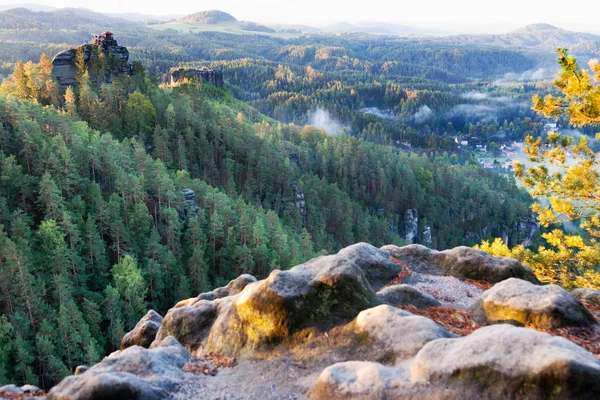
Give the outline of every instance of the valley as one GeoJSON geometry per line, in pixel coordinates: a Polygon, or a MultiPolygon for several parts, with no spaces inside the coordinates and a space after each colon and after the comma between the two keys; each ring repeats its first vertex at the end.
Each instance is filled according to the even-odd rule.
{"type": "Polygon", "coordinates": [[[27,392],[51,399],[149,398],[218,398],[221,392],[232,398],[299,398],[459,398],[466,393],[475,398],[489,390],[499,396],[537,398],[560,387],[567,399],[598,395],[598,292],[600,281],[598,144],[600,66],[589,60],[600,56],[600,36],[537,23],[501,33],[459,34],[399,23],[333,22],[314,25],[251,22],[220,10],[158,15],[68,8],[25,6],[0,10],[0,297],[0,384],[19,384],[0,391],[26,398],[25,383],[36,385],[27,392]],[[538,377],[534,363],[515,355],[521,369],[511,375],[510,342],[544,360],[546,346],[565,367],[560,379],[553,379],[551,363],[543,364],[538,377]],[[435,357],[441,346],[478,357],[456,357],[467,379],[456,382],[457,369],[435,357]],[[501,301],[504,295],[526,305],[515,311],[501,301]],[[254,370],[263,376],[242,393],[254,370]],[[487,382],[496,373],[508,377],[497,385],[487,382]],[[503,353],[496,370],[493,352],[503,353]],[[543,308],[529,299],[545,298],[543,308]],[[495,302],[496,314],[483,306],[495,302]]]}

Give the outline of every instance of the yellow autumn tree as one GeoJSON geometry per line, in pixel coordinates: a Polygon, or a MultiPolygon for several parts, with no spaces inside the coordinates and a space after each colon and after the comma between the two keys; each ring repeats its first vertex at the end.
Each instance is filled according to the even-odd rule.
{"type": "MultiPolygon", "coordinates": [[[[533,269],[537,276],[543,281],[561,284],[566,287],[588,287],[600,289],[600,201],[600,153],[593,152],[588,145],[588,137],[584,135],[576,143],[571,136],[562,135],[558,132],[550,132],[545,139],[528,136],[524,150],[533,166],[526,168],[521,163],[515,162],[515,174],[536,201],[532,207],[540,224],[544,227],[561,223],[578,223],[582,230],[580,234],[568,234],[560,229],[554,229],[542,235],[548,245],[539,247],[536,253],[521,246],[510,249],[498,238],[492,243],[484,241],[479,248],[493,255],[514,257],[533,269]]],[[[554,84],[561,94],[557,96],[533,97],[533,109],[544,116],[558,119],[567,115],[572,126],[579,126],[600,124],[600,65],[596,59],[589,62],[590,70],[582,70],[574,57],[569,55],[567,49],[558,49],[560,72],[554,84]]]]}

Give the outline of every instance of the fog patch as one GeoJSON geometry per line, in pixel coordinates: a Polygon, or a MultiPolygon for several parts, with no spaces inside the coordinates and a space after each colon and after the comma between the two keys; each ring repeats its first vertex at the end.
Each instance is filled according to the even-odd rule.
{"type": "Polygon", "coordinates": [[[527,81],[538,81],[550,78],[556,73],[545,68],[540,68],[535,70],[528,70],[521,73],[517,73],[511,72],[504,74],[504,76],[494,81],[494,84],[501,84],[518,81],[518,82],[527,81]]]}
{"type": "Polygon", "coordinates": [[[334,136],[339,135],[342,131],[342,124],[336,119],[326,110],[320,107],[313,112],[309,114],[309,119],[308,124],[320,129],[324,130],[328,134],[334,136]]]}
{"type": "Polygon", "coordinates": [[[496,102],[508,105],[522,105],[523,101],[512,97],[504,96],[493,96],[488,93],[472,91],[473,92],[464,93],[460,95],[461,98],[469,100],[478,101],[496,102]]]}
{"type": "Polygon", "coordinates": [[[420,107],[420,109],[414,114],[414,118],[415,122],[419,123],[423,123],[430,119],[433,115],[433,111],[426,105],[424,105],[420,107]]]}
{"type": "Polygon", "coordinates": [[[445,117],[448,118],[462,117],[466,119],[475,119],[483,121],[491,121],[497,119],[496,109],[493,107],[485,105],[473,104],[459,104],[446,113],[445,117]]]}
{"type": "Polygon", "coordinates": [[[477,92],[473,91],[474,92],[463,93],[460,97],[464,99],[476,100],[480,101],[481,100],[487,99],[490,97],[489,94],[481,92],[477,92]]]}
{"type": "Polygon", "coordinates": [[[391,113],[390,111],[385,110],[381,110],[376,107],[366,107],[359,110],[362,113],[374,115],[380,118],[389,120],[394,119],[394,117],[391,113]]]}

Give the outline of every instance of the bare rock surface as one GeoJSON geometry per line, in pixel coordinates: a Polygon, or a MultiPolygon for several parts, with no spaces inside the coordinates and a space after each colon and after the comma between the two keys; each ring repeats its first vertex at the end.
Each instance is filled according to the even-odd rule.
{"type": "Polygon", "coordinates": [[[154,340],[163,320],[163,317],[153,310],[150,310],[136,325],[133,330],[126,334],[121,341],[120,349],[122,350],[135,345],[148,348],[154,340]]]}
{"type": "Polygon", "coordinates": [[[430,249],[424,246],[415,244],[401,247],[391,245],[382,247],[384,251],[388,252],[391,256],[405,263],[410,267],[420,272],[431,273],[444,273],[463,279],[481,280],[494,283],[513,277],[529,281],[537,284],[539,282],[531,270],[516,260],[505,257],[493,257],[483,251],[463,246],[448,250],[440,251],[430,249]]]}
{"type": "Polygon", "coordinates": [[[367,243],[357,243],[340,250],[337,255],[338,258],[343,258],[354,263],[363,270],[365,276],[374,289],[378,290],[397,276],[401,269],[400,266],[391,261],[387,253],[367,243]]]}
{"type": "Polygon", "coordinates": [[[62,381],[49,392],[48,399],[53,400],[140,399],[162,399],[167,398],[169,393],[176,391],[184,376],[182,368],[190,358],[188,352],[176,341],[169,340],[162,346],[149,350],[139,346],[134,346],[111,354],[98,364],[90,368],[84,373],[68,377],[62,381]]]}
{"type": "Polygon", "coordinates": [[[356,333],[374,341],[373,345],[385,349],[388,353],[387,360],[393,362],[413,356],[427,343],[433,340],[441,338],[451,338],[456,336],[428,318],[414,315],[407,311],[398,309],[387,305],[382,305],[363,311],[358,314],[354,324],[356,333]]]}
{"type": "Polygon", "coordinates": [[[217,288],[210,292],[200,294],[198,297],[199,299],[208,300],[213,300],[234,295],[240,293],[248,284],[256,282],[258,280],[253,276],[248,274],[244,274],[229,282],[225,287],[217,288]]]}
{"type": "Polygon", "coordinates": [[[411,381],[417,384],[429,384],[443,388],[448,387],[463,393],[464,398],[506,398],[521,398],[528,399],[551,398],[590,399],[600,397],[600,360],[596,357],[568,340],[533,330],[503,324],[478,329],[473,333],[463,338],[453,339],[442,339],[428,343],[417,355],[411,367],[411,381]]]}
{"type": "Polygon", "coordinates": [[[393,394],[397,395],[401,388],[409,386],[409,377],[404,370],[385,366],[376,362],[350,361],[352,362],[339,363],[327,368],[322,372],[310,394],[310,399],[379,399],[394,398],[389,396],[393,394]]]}
{"type": "Polygon", "coordinates": [[[596,323],[575,296],[559,288],[537,285],[510,276],[527,276],[530,271],[513,260],[489,258],[463,249],[437,252],[415,245],[404,247],[386,246],[381,250],[363,242],[341,250],[338,254],[316,258],[286,271],[274,271],[262,281],[245,274],[224,287],[177,303],[165,316],[149,349],[134,345],[111,355],[95,366],[66,378],[48,394],[51,400],[116,398],[131,399],[262,399],[481,399],[585,399],[600,398],[600,365],[592,339],[599,325],[569,327],[575,324],[587,325],[596,323]],[[562,326],[585,331],[589,342],[580,342],[594,354],[565,339],[531,329],[498,324],[480,328],[466,309],[478,301],[473,310],[488,323],[506,321],[506,311],[491,313],[503,308],[488,300],[498,298],[519,310],[510,314],[510,320],[534,328],[562,326]],[[419,298],[421,308],[410,308],[420,316],[382,302],[393,303],[406,292],[419,298]],[[222,360],[234,356],[238,361],[212,369],[201,363],[222,360]],[[468,281],[469,277],[500,282],[486,292],[489,283],[468,281]],[[447,329],[468,336],[458,337],[447,329]]]}
{"type": "Polygon", "coordinates": [[[411,285],[403,284],[399,284],[386,287],[378,292],[376,293],[382,301],[393,306],[412,305],[419,309],[425,309],[434,306],[439,306],[442,304],[434,297],[428,293],[420,290],[411,285]]]}
{"type": "Polygon", "coordinates": [[[473,308],[476,321],[483,324],[498,323],[506,322],[544,330],[570,326],[586,326],[596,323],[595,319],[574,295],[556,285],[538,286],[516,278],[511,278],[495,285],[490,289],[484,292],[473,308]]]}
{"type": "Polygon", "coordinates": [[[581,301],[584,301],[595,305],[600,306],[600,291],[586,288],[576,289],[570,292],[581,301]]]}
{"type": "Polygon", "coordinates": [[[376,363],[348,362],[336,364],[325,369],[316,382],[311,392],[311,399],[410,399],[417,398],[440,399],[568,399],[594,399],[600,397],[600,360],[570,341],[533,330],[506,325],[496,325],[482,328],[463,338],[433,340],[425,345],[414,358],[395,368],[376,363]]]}

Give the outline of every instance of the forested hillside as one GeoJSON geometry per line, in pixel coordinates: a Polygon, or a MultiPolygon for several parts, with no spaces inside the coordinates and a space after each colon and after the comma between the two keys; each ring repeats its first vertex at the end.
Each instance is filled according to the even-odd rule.
{"type": "MultiPolygon", "coordinates": [[[[18,60],[37,60],[42,52],[50,55],[88,40],[91,35],[108,29],[117,33],[120,43],[130,49],[133,59],[141,62],[157,81],[168,81],[168,69],[177,65],[218,67],[224,70],[226,85],[236,97],[250,103],[261,112],[280,121],[305,125],[318,108],[324,109],[331,118],[352,134],[377,143],[399,146],[403,143],[425,150],[457,150],[453,139],[461,134],[486,143],[502,140],[519,140],[528,134],[539,135],[545,122],[530,109],[529,100],[533,93],[546,92],[550,85],[538,82],[539,51],[516,50],[496,44],[471,43],[460,38],[456,41],[431,38],[413,38],[348,34],[344,35],[309,35],[284,37],[254,34],[234,35],[219,32],[164,29],[163,25],[145,25],[93,19],[67,11],[35,12],[22,9],[0,13],[0,60],[4,61],[3,74],[8,75],[18,60]]],[[[547,70],[541,77],[552,77],[552,70],[547,70]]],[[[552,51],[545,51],[552,58],[552,51]]]]}
{"type": "Polygon", "coordinates": [[[322,252],[332,252],[360,240],[376,244],[403,243],[404,217],[409,209],[420,210],[419,229],[430,228],[433,246],[441,248],[472,242],[469,233],[490,237],[499,236],[528,216],[529,198],[512,181],[469,162],[462,166],[455,154],[415,155],[346,135],[334,137],[316,128],[282,124],[259,113],[255,108],[232,97],[229,91],[193,83],[161,88],[136,64],[134,77],[120,76],[109,85],[91,85],[87,68],[78,73],[79,88],[60,96],[46,56],[38,63],[19,64],[2,86],[0,101],[0,220],[1,322],[0,381],[38,382],[46,388],[81,364],[91,364],[117,347],[123,333],[131,328],[148,307],[164,313],[173,303],[219,285],[245,272],[262,278],[275,268],[285,269],[322,252]]]}

